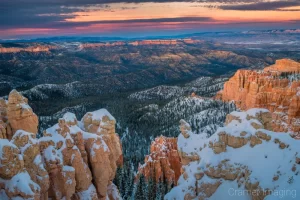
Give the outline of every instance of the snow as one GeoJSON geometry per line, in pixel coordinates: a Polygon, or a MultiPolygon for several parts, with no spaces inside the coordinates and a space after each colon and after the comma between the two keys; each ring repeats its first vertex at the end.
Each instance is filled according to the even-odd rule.
{"type": "MultiPolygon", "coordinates": [[[[58,124],[56,124],[46,130],[47,136],[41,137],[40,139],[36,139],[34,134],[21,130],[17,130],[13,137],[11,141],[4,139],[0,139],[0,157],[2,158],[3,151],[2,153],[3,147],[7,146],[12,148],[19,149],[13,143],[16,139],[24,137],[28,137],[28,143],[23,146],[19,148],[21,154],[18,154],[20,160],[23,160],[22,154],[31,146],[40,142],[53,143],[55,145],[49,145],[43,152],[44,158],[46,162],[53,161],[59,161],[58,165],[63,163],[63,157],[62,152],[66,147],[66,141],[70,140],[73,144],[74,142],[70,134],[78,134],[78,132],[82,133],[84,140],[91,139],[95,139],[95,142],[92,147],[92,151],[102,148],[105,152],[110,150],[104,140],[102,135],[98,135],[93,133],[89,133],[82,130],[83,123],[79,121],[78,125],[68,126],[69,130],[63,137],[59,132],[60,128],[58,124]],[[62,147],[58,148],[58,143],[62,143],[62,147]]],[[[11,199],[6,196],[5,190],[10,192],[18,191],[22,194],[32,196],[40,191],[39,185],[32,181],[27,171],[23,170],[22,171],[9,180],[4,180],[0,178],[0,185],[6,186],[4,191],[2,188],[0,191],[0,199],[6,200],[11,199]]],[[[78,193],[80,199],[91,199],[97,195],[95,187],[91,184],[87,191],[83,191],[78,193]]],[[[101,109],[95,112],[91,112],[93,119],[102,119],[103,116],[108,116],[111,120],[115,120],[106,109],[101,109]]],[[[34,159],[33,162],[37,167],[45,171],[41,155],[37,155],[34,159]]],[[[63,117],[67,121],[73,121],[77,118],[72,112],[66,112],[63,117]]],[[[62,169],[65,175],[69,172],[74,174],[75,170],[73,167],[64,165],[62,169]]],[[[72,184],[72,180],[70,177],[67,181],[67,184],[72,184]]],[[[14,197],[13,200],[18,200],[24,199],[21,197],[14,197]]],[[[75,144],[72,149],[79,150],[75,144]]],[[[28,109],[31,107],[27,107],[24,103],[23,108],[28,109]]],[[[36,175],[37,180],[41,180],[40,176],[36,175]]],[[[74,158],[74,153],[71,157],[74,158]]],[[[113,193],[112,195],[117,195],[113,193]]],[[[0,165],[1,168],[1,162],[0,165]]]]}
{"type": "Polygon", "coordinates": [[[72,122],[77,121],[77,119],[74,113],[68,112],[63,115],[63,119],[67,122],[72,122]]]}
{"type": "Polygon", "coordinates": [[[24,153],[30,146],[35,145],[38,143],[37,139],[34,137],[32,137],[36,135],[32,133],[31,133],[21,130],[17,130],[13,137],[12,138],[11,142],[14,143],[14,142],[18,137],[20,138],[24,137],[28,137],[28,143],[24,145],[26,146],[20,147],[19,148],[22,154],[24,154],[24,153]]]}
{"type": "MultiPolygon", "coordinates": [[[[10,146],[9,147],[18,149],[17,146],[16,146],[8,140],[6,139],[0,139],[0,157],[3,158],[3,152],[2,152],[4,147],[6,146],[10,146]]],[[[0,165],[1,166],[2,166],[1,162],[0,165]]]]}
{"type": "Polygon", "coordinates": [[[74,172],[75,170],[73,167],[69,166],[63,166],[63,171],[74,172]]]}
{"type": "Polygon", "coordinates": [[[30,106],[26,103],[20,103],[20,106],[23,108],[21,109],[32,110],[30,106]]]}
{"type": "Polygon", "coordinates": [[[223,78],[203,77],[199,77],[199,78],[191,82],[186,84],[182,87],[177,86],[173,86],[161,85],[156,87],[133,93],[128,97],[130,99],[142,101],[149,100],[169,100],[173,99],[177,97],[180,97],[186,94],[190,94],[194,92],[199,95],[214,96],[217,92],[223,88],[223,85],[226,80],[227,82],[227,78],[223,78]]]}
{"type": "Polygon", "coordinates": [[[223,199],[238,200],[251,200],[251,198],[248,194],[248,193],[243,192],[245,191],[245,188],[243,187],[239,188],[236,182],[228,181],[223,181],[223,182],[219,187],[217,191],[208,199],[213,200],[220,200],[220,197],[223,197],[223,199]],[[238,188],[239,189],[234,189],[234,188],[238,188]]]}
{"type": "Polygon", "coordinates": [[[109,199],[111,198],[108,198],[108,195],[114,199],[122,200],[122,198],[119,193],[118,189],[114,183],[111,183],[107,188],[108,193],[107,198],[109,199]]]}
{"type": "MultiPolygon", "coordinates": [[[[31,180],[31,179],[28,173],[26,172],[21,172],[16,175],[9,180],[5,180],[5,189],[10,192],[14,192],[16,189],[22,193],[28,195],[32,195],[32,196],[36,193],[32,190],[38,191],[40,190],[40,186],[31,180]]],[[[0,181],[1,183],[1,179],[0,181]]]]}
{"type": "Polygon", "coordinates": [[[115,122],[115,118],[105,109],[103,108],[101,109],[100,109],[96,111],[93,112],[89,112],[85,115],[90,115],[92,116],[92,120],[103,120],[101,119],[105,116],[109,116],[107,117],[111,120],[114,120],[115,122]]]}
{"type": "Polygon", "coordinates": [[[79,199],[89,200],[93,200],[94,198],[92,197],[97,195],[97,194],[95,186],[92,183],[87,190],[75,193],[78,195],[79,199]]]}
{"type": "Polygon", "coordinates": [[[10,200],[10,199],[6,194],[4,189],[2,189],[1,188],[0,193],[1,200],[10,200]]]}
{"type": "Polygon", "coordinates": [[[57,152],[53,146],[51,146],[47,147],[44,151],[44,156],[45,160],[49,161],[47,162],[52,161],[56,161],[57,159],[61,160],[63,159],[59,157],[56,153],[57,152]]]}
{"type": "Polygon", "coordinates": [[[241,112],[235,111],[231,113],[230,114],[238,118],[237,120],[234,120],[229,124],[225,127],[223,127],[219,128],[216,132],[217,134],[222,132],[226,132],[229,135],[241,137],[240,134],[241,132],[245,132],[248,133],[244,136],[242,137],[248,137],[251,135],[256,135],[254,134],[258,131],[251,125],[254,121],[254,123],[261,125],[261,124],[258,120],[254,119],[247,120],[247,116],[251,116],[255,117],[256,115],[257,114],[261,112],[261,113],[270,112],[266,109],[262,109],[252,108],[254,109],[249,109],[249,110],[245,112],[241,112]]]}
{"type": "MultiPolygon", "coordinates": [[[[219,128],[210,138],[206,138],[207,134],[195,134],[191,133],[189,138],[185,138],[180,134],[178,138],[178,148],[183,152],[190,154],[194,153],[200,157],[200,161],[191,162],[183,167],[189,178],[185,181],[182,175],[178,182],[178,186],[172,189],[165,197],[165,199],[184,199],[184,195],[188,193],[193,194],[194,190],[189,190],[189,186],[195,187],[196,180],[194,174],[201,171],[206,171],[208,167],[217,167],[222,161],[227,160],[226,164],[234,166],[234,168],[245,166],[251,172],[248,180],[252,183],[259,182],[260,188],[282,191],[295,191],[300,192],[300,176],[296,175],[300,171],[300,167],[296,164],[297,169],[295,173],[291,170],[295,163],[297,155],[300,157],[300,141],[292,139],[288,133],[273,132],[263,129],[254,129],[251,125],[252,121],[259,122],[252,119],[248,120],[246,115],[254,116],[260,112],[269,112],[265,109],[251,109],[246,112],[233,112],[230,114],[240,118],[241,122],[234,120],[225,127],[219,128]],[[212,148],[209,147],[209,143],[218,141],[218,133],[225,131],[229,135],[241,137],[240,133],[245,130],[248,134],[244,137],[249,137],[260,131],[272,137],[270,141],[262,140],[262,144],[251,147],[249,142],[245,145],[237,149],[227,146],[226,151],[219,154],[215,154],[212,148]],[[276,138],[287,145],[287,148],[281,149],[278,143],[274,143],[276,138]],[[277,175],[280,177],[277,181],[273,181],[273,177],[277,175]],[[290,180],[292,176],[293,181],[290,180]]],[[[229,189],[240,190],[244,189],[238,187],[236,181],[228,181],[221,178],[222,184],[210,199],[243,199],[248,200],[249,196],[232,196],[225,197],[229,189]]],[[[208,183],[216,180],[205,175],[198,183],[198,186],[202,182],[208,183]]],[[[275,195],[268,195],[268,200],[278,199],[280,197],[275,195]]]]}

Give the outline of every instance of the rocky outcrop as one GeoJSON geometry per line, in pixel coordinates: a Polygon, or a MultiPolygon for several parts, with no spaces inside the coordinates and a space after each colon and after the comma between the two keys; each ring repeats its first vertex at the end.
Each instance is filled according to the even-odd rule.
{"type": "Polygon", "coordinates": [[[27,103],[27,99],[14,90],[10,94],[7,101],[1,100],[0,113],[1,113],[0,166],[0,199],[31,199],[38,200],[55,199],[78,200],[117,199],[121,199],[117,189],[112,182],[116,173],[117,164],[120,160],[122,153],[119,137],[115,132],[115,120],[107,110],[103,109],[93,112],[87,113],[80,122],[77,120],[75,115],[71,113],[67,113],[60,119],[56,125],[44,131],[43,136],[37,140],[36,136],[38,121],[37,117],[27,103]]]}
{"type": "Polygon", "coordinates": [[[280,59],[282,60],[277,60],[275,64],[265,68],[264,71],[267,72],[276,72],[274,73],[281,72],[300,72],[300,63],[289,59],[280,59]]]}
{"type": "Polygon", "coordinates": [[[138,171],[137,178],[138,180],[139,174],[143,174],[147,180],[151,179],[157,182],[164,180],[171,186],[173,184],[177,185],[177,181],[181,173],[181,163],[177,147],[177,138],[171,138],[160,136],[153,141],[150,148],[150,154],[145,157],[145,163],[139,166],[138,171]]]}
{"type": "MultiPolygon", "coordinates": [[[[195,134],[188,128],[190,136],[186,137],[186,131],[182,131],[178,138],[178,149],[186,155],[197,155],[198,159],[190,161],[182,166],[182,174],[179,179],[179,184],[170,191],[164,198],[170,200],[209,199],[229,199],[236,198],[258,200],[268,197],[272,199],[278,199],[278,191],[290,191],[280,198],[290,199],[296,198],[296,193],[300,191],[296,183],[300,180],[298,174],[300,171],[300,160],[297,156],[300,152],[299,141],[295,140],[288,134],[270,131],[270,123],[272,119],[272,113],[265,109],[251,109],[244,112],[233,112],[227,116],[225,126],[220,128],[209,138],[205,135],[195,134]]],[[[185,128],[189,125],[184,123],[185,128]]]]}
{"type": "Polygon", "coordinates": [[[11,53],[28,52],[33,53],[46,52],[50,52],[50,50],[55,49],[57,48],[55,46],[47,45],[37,45],[26,47],[2,47],[0,44],[0,53],[11,53]]]}
{"type": "Polygon", "coordinates": [[[299,98],[300,90],[300,82],[296,77],[300,70],[300,63],[286,59],[279,60],[273,65],[264,69],[263,71],[239,70],[236,73],[229,81],[224,84],[224,89],[217,94],[216,98],[226,101],[234,101],[239,109],[246,110],[252,108],[266,108],[272,112],[272,130],[282,132],[287,132],[292,131],[296,135],[300,133],[300,96],[299,98]]]}
{"type": "Polygon", "coordinates": [[[7,110],[7,118],[9,122],[10,126],[12,130],[12,134],[13,134],[18,130],[22,129],[22,130],[36,134],[37,132],[38,122],[38,118],[32,110],[30,106],[28,106],[28,102],[27,98],[24,97],[15,90],[13,90],[9,95],[8,99],[7,110]]]}

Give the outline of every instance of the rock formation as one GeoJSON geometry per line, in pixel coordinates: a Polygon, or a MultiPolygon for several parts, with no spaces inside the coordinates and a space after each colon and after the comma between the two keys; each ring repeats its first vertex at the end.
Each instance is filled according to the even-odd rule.
{"type": "Polygon", "coordinates": [[[51,45],[37,45],[26,47],[4,47],[0,45],[0,53],[14,53],[25,52],[36,53],[41,52],[45,52],[47,53],[51,51],[49,50],[56,49],[56,47],[51,45]]]}
{"type": "Polygon", "coordinates": [[[150,154],[145,157],[145,163],[139,166],[137,177],[138,179],[139,174],[143,174],[147,180],[148,179],[151,178],[157,182],[163,180],[165,180],[169,185],[176,184],[178,179],[181,174],[181,163],[179,155],[177,149],[177,138],[171,138],[160,136],[155,139],[152,143],[150,149],[150,154]]]}
{"type": "Polygon", "coordinates": [[[299,96],[300,92],[300,82],[297,77],[300,70],[300,63],[286,59],[279,60],[273,65],[264,69],[263,71],[239,70],[236,73],[229,81],[225,83],[223,91],[219,92],[216,98],[226,101],[234,101],[239,109],[244,110],[252,108],[266,108],[272,112],[273,120],[272,126],[274,131],[285,132],[294,132],[295,136],[300,133],[300,100],[299,96]]]}
{"type": "Polygon", "coordinates": [[[0,199],[31,199],[38,200],[59,199],[74,200],[121,199],[119,195],[116,187],[112,182],[115,175],[116,169],[122,153],[119,137],[115,132],[115,120],[107,110],[103,109],[94,112],[90,112],[85,115],[81,121],[77,120],[75,115],[71,113],[67,113],[60,119],[56,125],[44,131],[43,136],[37,140],[36,136],[38,123],[37,117],[28,104],[27,99],[14,90],[9,94],[8,101],[0,100],[0,117],[1,122],[0,137],[0,199]]]}
{"type": "Polygon", "coordinates": [[[182,167],[183,174],[180,177],[178,186],[174,187],[164,198],[168,200],[211,199],[244,199],[261,200],[268,196],[271,199],[293,199],[300,190],[298,185],[300,168],[300,160],[299,156],[300,150],[299,141],[294,139],[288,134],[270,131],[272,118],[272,114],[266,109],[257,109],[253,108],[245,112],[233,112],[227,116],[225,127],[221,127],[209,138],[205,135],[195,134],[191,131],[189,126],[186,122],[181,121],[181,133],[178,138],[178,147],[182,160],[186,160],[182,167]],[[279,194],[279,191],[285,191],[285,193],[279,194]]]}

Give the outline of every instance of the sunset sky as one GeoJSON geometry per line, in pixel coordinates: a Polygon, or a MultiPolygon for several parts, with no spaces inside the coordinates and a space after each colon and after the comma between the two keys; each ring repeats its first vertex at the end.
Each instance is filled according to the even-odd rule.
{"type": "Polygon", "coordinates": [[[219,31],[255,30],[268,29],[288,29],[300,28],[300,0],[200,0],[196,1],[180,0],[89,0],[0,0],[0,39],[5,39],[58,36],[71,36],[75,35],[82,36],[110,36],[129,37],[171,35],[200,32],[219,31]]]}

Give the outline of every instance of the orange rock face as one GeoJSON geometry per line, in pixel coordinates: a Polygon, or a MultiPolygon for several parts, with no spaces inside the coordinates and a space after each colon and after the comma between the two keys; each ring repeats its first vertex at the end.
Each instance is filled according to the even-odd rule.
{"type": "Polygon", "coordinates": [[[162,180],[166,180],[168,184],[177,184],[178,179],[181,174],[181,163],[179,155],[177,149],[177,138],[171,138],[160,136],[153,141],[150,148],[150,154],[145,157],[145,165],[140,165],[138,171],[140,172],[137,174],[143,174],[147,179],[151,178],[157,181],[162,180]]]}
{"type": "Polygon", "coordinates": [[[13,135],[16,131],[21,129],[28,132],[36,134],[37,132],[38,122],[38,118],[32,110],[30,106],[28,106],[28,100],[20,94],[15,90],[13,90],[9,95],[8,99],[7,110],[7,118],[9,122],[10,126],[12,130],[13,135]]]}
{"type": "Polygon", "coordinates": [[[38,45],[34,46],[21,48],[17,47],[4,47],[0,46],[0,53],[10,53],[27,52],[33,53],[44,52],[48,52],[52,49],[53,49],[57,48],[55,46],[47,45],[38,45]]]}
{"type": "Polygon", "coordinates": [[[295,135],[299,134],[300,130],[300,81],[293,81],[283,77],[283,73],[298,73],[300,70],[300,63],[286,59],[276,61],[276,64],[266,68],[262,71],[238,70],[234,76],[229,81],[224,84],[224,89],[217,94],[216,98],[226,101],[234,100],[238,108],[245,110],[252,108],[266,108],[272,112],[273,124],[273,131],[282,132],[286,132],[291,131],[295,133],[295,135]]]}
{"type": "Polygon", "coordinates": [[[67,113],[60,119],[57,124],[45,131],[43,137],[36,139],[38,121],[37,117],[27,103],[27,99],[15,90],[9,94],[8,101],[0,100],[0,122],[1,127],[0,132],[0,199],[29,199],[40,200],[57,199],[76,200],[121,199],[116,187],[112,182],[115,176],[117,165],[122,159],[122,151],[119,138],[115,131],[115,120],[107,110],[103,109],[93,112],[87,113],[81,121],[77,121],[76,116],[71,113],[67,113]]]}

